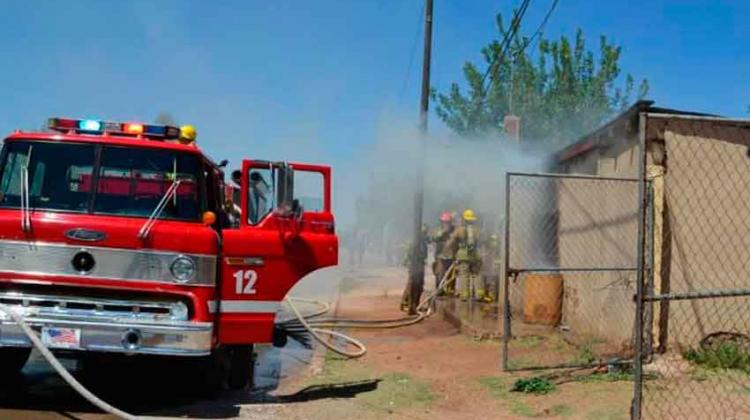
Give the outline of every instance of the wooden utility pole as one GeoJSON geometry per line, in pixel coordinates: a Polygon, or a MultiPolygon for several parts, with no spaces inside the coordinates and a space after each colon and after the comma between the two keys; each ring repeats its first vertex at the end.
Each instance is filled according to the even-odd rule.
{"type": "Polygon", "coordinates": [[[418,151],[415,163],[416,171],[416,183],[414,203],[413,237],[410,251],[411,255],[410,261],[408,290],[409,296],[409,314],[416,314],[416,309],[420,300],[424,284],[424,272],[426,252],[422,252],[424,239],[422,231],[423,215],[425,158],[429,103],[432,32],[433,0],[426,0],[425,7],[424,36],[424,45],[420,108],[420,120],[419,124],[420,132],[418,140],[418,151]]]}

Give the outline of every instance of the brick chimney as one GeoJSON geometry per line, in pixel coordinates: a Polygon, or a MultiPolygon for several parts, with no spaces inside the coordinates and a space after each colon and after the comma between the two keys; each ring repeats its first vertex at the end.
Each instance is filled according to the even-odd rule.
{"type": "Polygon", "coordinates": [[[514,142],[520,142],[520,117],[511,114],[504,116],[503,125],[504,129],[506,133],[507,138],[514,142]]]}

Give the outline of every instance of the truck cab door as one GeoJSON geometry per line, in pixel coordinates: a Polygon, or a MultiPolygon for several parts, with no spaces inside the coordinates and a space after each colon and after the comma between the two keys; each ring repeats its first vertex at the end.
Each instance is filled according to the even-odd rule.
{"type": "Polygon", "coordinates": [[[223,229],[223,250],[220,271],[219,297],[211,309],[217,314],[218,342],[225,344],[242,344],[272,342],[275,316],[289,290],[301,279],[312,271],[338,264],[338,245],[331,208],[331,172],[330,167],[306,164],[244,160],[236,180],[240,187],[241,214],[239,228],[223,229]],[[311,185],[318,191],[310,196],[311,185]]]}

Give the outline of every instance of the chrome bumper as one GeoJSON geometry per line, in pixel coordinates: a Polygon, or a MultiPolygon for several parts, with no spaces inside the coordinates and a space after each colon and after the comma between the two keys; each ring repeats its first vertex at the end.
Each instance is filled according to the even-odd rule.
{"type": "MultiPolygon", "coordinates": [[[[137,323],[113,323],[93,322],[82,320],[77,321],[68,319],[64,320],[37,318],[27,318],[26,322],[36,331],[41,331],[41,327],[75,328],[81,331],[80,347],[69,350],[141,354],[185,356],[203,356],[211,354],[212,323],[197,323],[187,322],[164,325],[137,323]],[[128,335],[137,334],[139,337],[137,346],[127,339],[128,335]]],[[[3,321],[0,325],[0,346],[31,347],[31,343],[19,326],[11,321],[3,321]]]]}
{"type": "MultiPolygon", "coordinates": [[[[182,310],[169,313],[170,304],[161,302],[130,302],[84,298],[76,298],[8,293],[0,293],[0,301],[24,317],[27,323],[37,332],[41,332],[42,327],[80,329],[80,346],[73,348],[65,348],[65,350],[184,356],[202,356],[210,354],[212,342],[213,324],[209,322],[192,322],[173,315],[182,315],[182,310]],[[163,312],[158,314],[148,313],[147,309],[153,312],[158,310],[163,312]]],[[[0,313],[0,346],[31,347],[31,342],[18,325],[3,313],[0,313]]]]}

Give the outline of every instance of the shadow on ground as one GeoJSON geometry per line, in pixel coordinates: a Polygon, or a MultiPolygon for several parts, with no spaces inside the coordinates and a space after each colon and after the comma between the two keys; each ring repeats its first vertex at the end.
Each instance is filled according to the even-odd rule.
{"type": "MultiPolygon", "coordinates": [[[[260,386],[253,390],[237,390],[208,393],[201,385],[200,378],[190,366],[173,359],[157,358],[126,358],[94,364],[85,364],[71,360],[63,360],[66,367],[92,392],[114,406],[137,415],[201,418],[230,418],[238,416],[243,405],[282,404],[303,402],[331,398],[352,398],[359,394],[376,390],[380,380],[374,380],[311,386],[287,395],[279,395],[277,391],[280,381],[289,374],[289,365],[305,366],[309,358],[308,354],[292,349],[273,349],[261,356],[256,369],[256,382],[260,386]],[[286,366],[284,373],[281,368],[282,361],[286,366]]],[[[70,387],[38,357],[33,357],[22,373],[13,377],[0,377],[0,418],[47,418],[75,419],[84,414],[89,418],[109,418],[81,397],[70,387]]]]}

